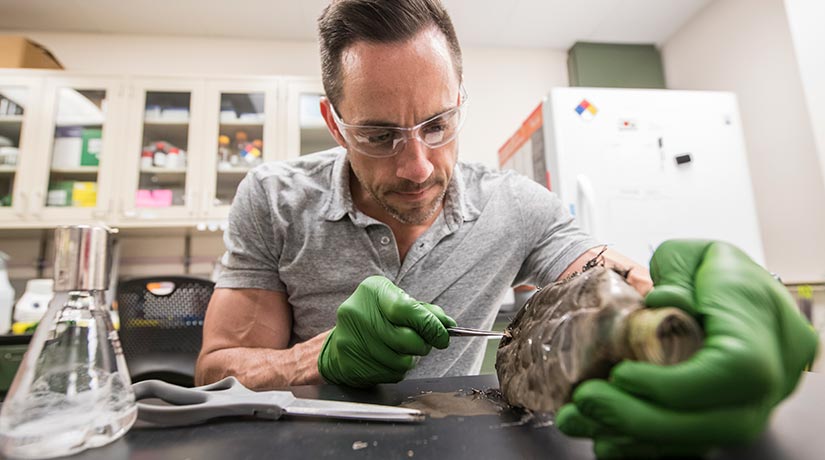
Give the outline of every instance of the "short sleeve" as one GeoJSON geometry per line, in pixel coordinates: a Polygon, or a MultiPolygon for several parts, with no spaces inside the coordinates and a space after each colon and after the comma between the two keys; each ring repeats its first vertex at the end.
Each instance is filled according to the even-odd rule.
{"type": "Polygon", "coordinates": [[[568,266],[588,250],[599,245],[597,241],[580,229],[557,195],[539,184],[523,176],[517,176],[513,182],[515,201],[520,208],[521,224],[525,241],[526,256],[514,284],[528,284],[543,286],[556,281],[568,266]]]}
{"type": "Polygon", "coordinates": [[[269,184],[272,178],[267,179],[267,185],[274,190],[268,190],[252,170],[240,183],[230,209],[228,225],[223,237],[226,250],[221,260],[222,269],[216,284],[217,288],[254,288],[285,292],[286,288],[278,273],[279,261],[284,241],[283,234],[285,226],[274,204],[277,198],[277,188],[275,184],[269,184]]]}

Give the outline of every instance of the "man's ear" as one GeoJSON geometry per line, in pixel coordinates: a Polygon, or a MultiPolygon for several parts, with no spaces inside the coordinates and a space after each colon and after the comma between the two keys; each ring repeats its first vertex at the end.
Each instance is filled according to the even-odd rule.
{"type": "Polygon", "coordinates": [[[346,148],[346,142],[343,137],[336,124],[332,112],[332,107],[330,101],[325,97],[321,97],[319,102],[320,106],[320,111],[323,117],[329,132],[340,146],[346,148]]]}

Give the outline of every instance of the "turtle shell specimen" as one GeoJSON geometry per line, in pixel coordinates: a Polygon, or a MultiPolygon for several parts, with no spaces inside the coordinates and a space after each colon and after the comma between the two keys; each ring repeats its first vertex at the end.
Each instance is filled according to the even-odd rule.
{"type": "Polygon", "coordinates": [[[625,279],[626,274],[600,265],[590,265],[582,273],[544,287],[531,297],[506,329],[497,351],[496,368],[502,393],[509,404],[537,412],[554,412],[570,399],[576,385],[589,378],[606,378],[611,368],[623,359],[647,361],[664,365],[680,362],[688,358],[702,345],[702,329],[691,316],[676,308],[646,309],[643,298],[625,279]]]}

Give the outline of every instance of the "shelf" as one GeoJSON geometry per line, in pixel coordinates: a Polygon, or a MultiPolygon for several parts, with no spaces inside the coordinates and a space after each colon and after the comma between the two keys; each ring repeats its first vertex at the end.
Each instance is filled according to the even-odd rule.
{"type": "Polygon", "coordinates": [[[140,168],[140,173],[155,174],[186,174],[186,168],[176,168],[154,167],[150,167],[146,168],[140,168]]]}
{"type": "Polygon", "coordinates": [[[190,122],[189,119],[179,120],[162,120],[144,119],[144,125],[172,126],[188,126],[190,122]]]}
{"type": "Polygon", "coordinates": [[[55,126],[58,127],[102,127],[104,123],[102,119],[98,119],[78,118],[74,119],[68,118],[64,118],[56,121],[55,126]]]}
{"type": "Polygon", "coordinates": [[[219,126],[225,126],[230,127],[228,126],[249,127],[261,127],[265,124],[263,120],[258,121],[256,120],[246,120],[239,119],[235,120],[219,120],[219,126]]]}
{"type": "Polygon", "coordinates": [[[24,116],[22,115],[0,115],[0,123],[18,124],[23,122],[24,116]]]}
{"type": "Polygon", "coordinates": [[[12,165],[0,165],[0,174],[13,174],[16,172],[17,168],[16,166],[12,165]]]}
{"type": "Polygon", "coordinates": [[[218,167],[216,171],[220,174],[245,174],[249,172],[253,167],[241,166],[234,167],[224,168],[218,167]]]}
{"type": "Polygon", "coordinates": [[[67,168],[51,168],[51,173],[66,174],[97,174],[99,170],[99,166],[79,166],[81,167],[67,168]]]}

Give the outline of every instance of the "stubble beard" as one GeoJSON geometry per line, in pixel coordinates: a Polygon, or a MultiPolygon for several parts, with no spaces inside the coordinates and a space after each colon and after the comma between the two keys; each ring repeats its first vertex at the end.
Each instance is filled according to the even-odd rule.
{"type": "Polygon", "coordinates": [[[402,224],[411,225],[422,225],[429,221],[440,209],[447,191],[447,187],[444,181],[436,180],[429,184],[425,183],[425,187],[440,186],[441,188],[440,192],[434,200],[421,208],[417,208],[405,211],[400,210],[392,205],[386,200],[382,196],[374,187],[369,187],[365,181],[361,178],[354,168],[350,170],[355,174],[356,178],[363,188],[367,190],[368,194],[393,218],[402,224]]]}
{"type": "Polygon", "coordinates": [[[380,198],[371,190],[368,191],[373,197],[388,213],[392,217],[403,224],[412,225],[422,225],[429,221],[440,209],[444,198],[446,194],[446,187],[442,186],[439,194],[428,206],[422,209],[415,209],[405,212],[399,210],[390,205],[387,201],[380,198]]]}

